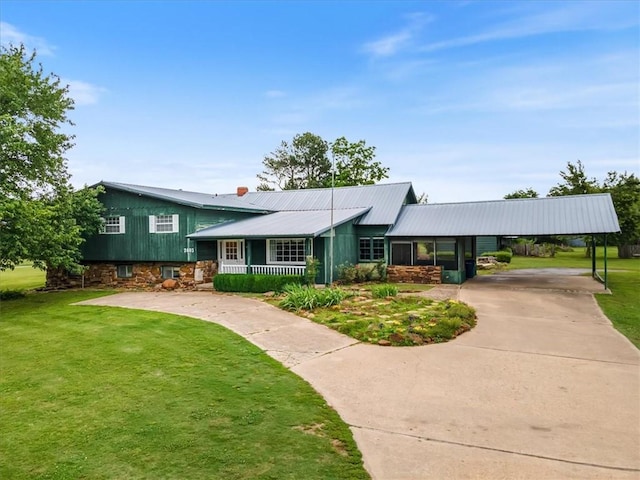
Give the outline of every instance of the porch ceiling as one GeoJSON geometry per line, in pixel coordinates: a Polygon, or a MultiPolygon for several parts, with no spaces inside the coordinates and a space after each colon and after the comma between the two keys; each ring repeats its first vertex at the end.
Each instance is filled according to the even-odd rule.
{"type": "MultiPolygon", "coordinates": [[[[196,240],[230,238],[305,237],[315,237],[331,229],[331,210],[307,210],[305,211],[283,211],[235,222],[230,222],[202,229],[188,236],[188,238],[196,240]]],[[[352,209],[334,209],[333,214],[333,225],[337,226],[366,214],[370,208],[354,208],[352,209]]]]}

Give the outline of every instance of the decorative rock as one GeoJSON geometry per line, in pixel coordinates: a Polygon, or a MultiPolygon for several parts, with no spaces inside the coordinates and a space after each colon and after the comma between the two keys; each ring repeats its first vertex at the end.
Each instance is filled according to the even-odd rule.
{"type": "Polygon", "coordinates": [[[414,344],[418,345],[422,345],[424,344],[424,340],[423,339],[420,335],[413,333],[409,333],[408,336],[412,341],[414,344]]]}
{"type": "Polygon", "coordinates": [[[391,342],[385,339],[381,339],[379,340],[378,341],[378,345],[381,346],[391,346],[391,342]]]}
{"type": "Polygon", "coordinates": [[[394,343],[402,343],[405,339],[406,338],[402,335],[398,333],[391,333],[393,334],[389,335],[389,340],[394,343]]]}
{"type": "Polygon", "coordinates": [[[162,284],[162,288],[165,289],[169,290],[173,290],[177,287],[178,283],[176,280],[172,279],[166,279],[162,284]]]}

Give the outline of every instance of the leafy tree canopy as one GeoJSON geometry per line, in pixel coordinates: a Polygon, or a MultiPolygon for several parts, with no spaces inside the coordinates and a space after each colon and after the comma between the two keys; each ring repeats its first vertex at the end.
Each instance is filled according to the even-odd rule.
{"type": "Polygon", "coordinates": [[[504,199],[508,199],[531,198],[538,198],[539,194],[531,188],[525,189],[520,189],[508,194],[504,196],[504,199]]]}
{"type": "Polygon", "coordinates": [[[610,235],[611,243],[618,246],[618,254],[622,259],[631,255],[631,250],[624,247],[640,243],[640,179],[633,174],[613,172],[609,172],[601,184],[594,178],[587,178],[582,162],[578,160],[577,164],[567,163],[567,171],[560,172],[563,182],[550,189],[549,196],[571,195],[597,193],[610,193],[618,218],[621,230],[619,234],[610,235]]]}
{"type": "Polygon", "coordinates": [[[364,140],[352,143],[342,136],[330,144],[317,135],[307,132],[295,136],[291,142],[283,141],[275,151],[265,156],[263,160],[264,171],[256,177],[260,180],[257,190],[273,190],[277,188],[282,190],[314,188],[332,186],[332,163],[328,156],[331,154],[335,163],[335,186],[365,185],[374,183],[388,177],[388,169],[375,160],[375,147],[367,146],[364,140]]]}
{"type": "Polygon", "coordinates": [[[60,79],[53,74],[45,75],[41,65],[35,65],[35,53],[28,54],[23,46],[8,46],[0,49],[0,269],[14,268],[17,264],[27,260],[33,261],[35,266],[42,268],[48,266],[76,271],[80,269],[80,246],[87,236],[97,231],[101,224],[100,214],[103,208],[97,199],[98,190],[86,189],[75,192],[69,183],[65,152],[72,147],[73,137],[59,131],[64,125],[72,125],[67,113],[73,108],[73,101],[68,95],[68,87],[60,85],[60,79]]]}
{"type": "Polygon", "coordinates": [[[368,147],[364,140],[352,143],[348,141],[345,137],[340,137],[331,144],[331,152],[335,160],[335,186],[370,185],[388,177],[389,168],[382,166],[380,162],[374,161],[375,155],[375,147],[372,146],[368,147]]]}

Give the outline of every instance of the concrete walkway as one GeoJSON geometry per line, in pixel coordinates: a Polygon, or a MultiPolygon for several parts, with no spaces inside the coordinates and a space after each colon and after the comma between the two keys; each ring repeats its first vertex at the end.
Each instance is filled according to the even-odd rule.
{"type": "Polygon", "coordinates": [[[440,297],[453,295],[478,308],[478,327],[447,344],[399,348],[370,346],[256,300],[208,293],[124,293],[92,300],[83,304],[120,306],[181,314],[219,323],[247,338],[311,383],[351,427],[368,469],[374,479],[574,479],[640,479],[640,353],[628,340],[616,332],[597,306],[591,292],[602,291],[602,286],[588,277],[529,277],[516,275],[479,277],[461,287],[441,286],[432,293],[440,297]]]}

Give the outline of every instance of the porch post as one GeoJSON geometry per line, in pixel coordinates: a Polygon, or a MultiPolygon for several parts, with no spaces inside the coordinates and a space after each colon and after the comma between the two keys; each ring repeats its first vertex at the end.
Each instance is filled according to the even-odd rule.
{"type": "Polygon", "coordinates": [[[247,266],[247,273],[251,273],[252,255],[251,240],[249,239],[245,239],[245,262],[247,266]]]}

